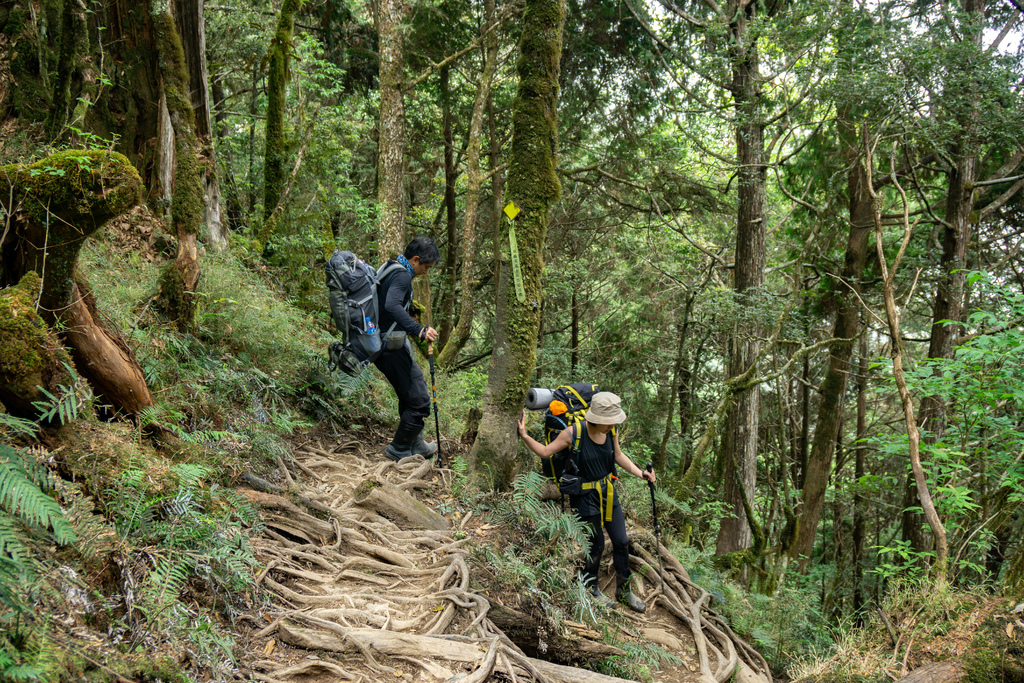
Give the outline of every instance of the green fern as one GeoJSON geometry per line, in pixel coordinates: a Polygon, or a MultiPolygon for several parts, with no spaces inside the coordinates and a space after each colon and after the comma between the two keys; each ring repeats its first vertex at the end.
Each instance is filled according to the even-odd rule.
{"type": "Polygon", "coordinates": [[[40,484],[49,484],[48,475],[39,472],[25,461],[19,452],[4,444],[0,444],[0,506],[13,516],[30,526],[51,530],[55,541],[60,544],[65,545],[76,541],[76,536],[58,504],[40,488],[40,484]]]}
{"type": "Polygon", "coordinates": [[[34,401],[33,405],[39,412],[39,420],[47,422],[51,421],[54,417],[58,417],[62,426],[78,418],[78,411],[79,397],[73,388],[63,385],[59,385],[61,397],[59,398],[40,385],[36,387],[47,397],[48,401],[34,401]]]}
{"type": "Polygon", "coordinates": [[[35,436],[37,429],[37,425],[33,421],[11,415],[7,413],[0,412],[0,434],[8,430],[19,436],[35,436]]]}
{"type": "MultiPolygon", "coordinates": [[[[4,511],[0,511],[0,559],[9,559],[19,567],[25,567],[29,561],[29,551],[27,546],[28,538],[23,534],[24,525],[4,511]]],[[[0,578],[0,584],[2,584],[2,578],[0,578]]]]}

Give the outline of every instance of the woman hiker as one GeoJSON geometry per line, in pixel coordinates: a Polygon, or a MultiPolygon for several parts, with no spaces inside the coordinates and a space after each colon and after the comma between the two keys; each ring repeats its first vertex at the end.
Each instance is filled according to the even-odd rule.
{"type": "MultiPolygon", "coordinates": [[[[626,419],[619,397],[611,392],[595,393],[581,427],[578,451],[574,456],[583,485],[582,494],[570,497],[570,504],[578,516],[590,529],[590,547],[583,571],[585,583],[596,600],[607,605],[615,604],[599,590],[598,574],[605,541],[602,526],[607,531],[613,545],[613,561],[617,577],[615,597],[636,612],[645,612],[645,603],[631,593],[628,541],[622,509],[613,485],[616,464],[634,476],[656,482],[655,473],[642,470],[621,450],[615,428],[626,419]]],[[[518,423],[519,435],[529,449],[544,459],[572,446],[576,438],[574,426],[564,430],[548,445],[544,446],[526,433],[524,412],[518,423]]]]}

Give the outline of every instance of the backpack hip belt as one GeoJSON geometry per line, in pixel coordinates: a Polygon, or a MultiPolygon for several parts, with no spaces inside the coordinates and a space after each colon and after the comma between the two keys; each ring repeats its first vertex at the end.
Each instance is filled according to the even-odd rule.
{"type": "Polygon", "coordinates": [[[617,478],[610,473],[600,480],[582,483],[582,490],[598,489],[599,494],[599,509],[601,518],[606,522],[611,522],[613,513],[614,493],[613,481],[617,478]],[[601,484],[608,483],[606,488],[603,492],[601,484]]]}

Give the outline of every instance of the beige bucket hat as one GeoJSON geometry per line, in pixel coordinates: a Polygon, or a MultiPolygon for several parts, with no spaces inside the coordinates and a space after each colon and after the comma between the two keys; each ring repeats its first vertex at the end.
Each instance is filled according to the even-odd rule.
{"type": "Polygon", "coordinates": [[[622,410],[620,397],[610,392],[599,392],[593,395],[589,409],[585,415],[585,420],[594,424],[615,425],[622,423],[627,418],[626,413],[622,410]]]}

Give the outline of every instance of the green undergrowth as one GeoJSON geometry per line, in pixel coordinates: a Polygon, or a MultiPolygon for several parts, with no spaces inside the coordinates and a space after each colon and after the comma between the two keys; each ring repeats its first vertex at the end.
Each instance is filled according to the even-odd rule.
{"type": "Polygon", "coordinates": [[[937,587],[928,581],[893,581],[880,604],[867,617],[862,625],[845,624],[836,629],[835,644],[819,653],[794,660],[786,671],[792,680],[820,683],[879,683],[901,677],[904,659],[909,670],[931,663],[952,660],[960,662],[964,668],[964,680],[974,683],[1024,682],[1024,629],[1016,628],[1012,611],[1015,602],[1002,597],[962,591],[945,586],[937,587]],[[884,623],[879,612],[885,614],[890,626],[884,623]]]}
{"type": "Polygon", "coordinates": [[[96,292],[101,315],[109,328],[120,331],[144,370],[155,404],[130,421],[118,420],[76,375],[36,403],[39,414],[48,416],[48,426],[0,413],[0,620],[0,681],[149,681],[234,680],[238,672],[232,623],[243,612],[261,608],[265,599],[254,579],[259,570],[250,539],[261,532],[258,510],[233,490],[246,471],[281,484],[280,461],[287,458],[293,434],[331,420],[340,431],[394,418],[394,400],[384,381],[373,371],[355,379],[326,371],[326,349],[331,337],[315,317],[300,312],[278,293],[276,284],[230,255],[203,254],[196,335],[181,334],[162,322],[152,305],[161,268],[136,250],[116,249],[103,234],[84,247],[79,267],[96,292]]]}

